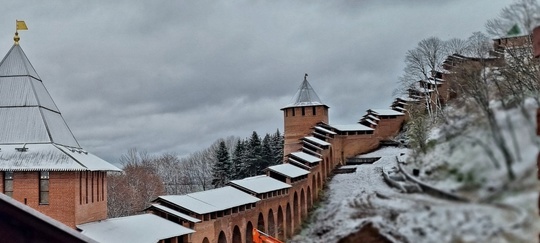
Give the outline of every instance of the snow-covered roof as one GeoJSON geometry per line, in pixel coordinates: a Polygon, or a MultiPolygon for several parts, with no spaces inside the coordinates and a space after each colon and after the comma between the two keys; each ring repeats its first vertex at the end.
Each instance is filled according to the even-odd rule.
{"type": "Polygon", "coordinates": [[[105,170],[120,171],[116,167],[81,149],[81,147],[72,133],[39,76],[27,58],[20,45],[15,43],[0,63],[0,150],[0,168],[4,170],[48,170],[55,171],[78,170],[105,170]],[[15,152],[15,148],[24,148],[28,148],[28,152],[15,152]],[[69,152],[71,148],[77,151],[69,152]]]}
{"type": "Polygon", "coordinates": [[[96,156],[81,149],[68,148],[60,145],[52,144],[22,144],[0,145],[0,171],[84,171],[88,170],[93,171],[121,171],[120,169],[96,156]],[[24,152],[19,150],[25,150],[24,152]]]}
{"type": "Polygon", "coordinates": [[[233,186],[242,188],[258,194],[289,188],[292,186],[288,184],[267,176],[265,175],[261,175],[259,176],[250,177],[239,180],[234,180],[229,182],[233,186]]]}
{"type": "Polygon", "coordinates": [[[371,131],[375,130],[373,129],[361,124],[352,124],[348,125],[330,125],[337,130],[342,131],[371,131]]]}
{"type": "Polygon", "coordinates": [[[396,98],[396,101],[403,100],[401,101],[409,102],[413,102],[418,101],[418,100],[409,96],[402,96],[404,97],[400,97],[396,98]]]}
{"type": "Polygon", "coordinates": [[[312,136],[306,136],[308,137],[304,137],[303,139],[314,143],[321,146],[330,146],[331,144],[323,140],[316,138],[312,136]]]}
{"type": "Polygon", "coordinates": [[[308,163],[316,163],[322,161],[322,159],[311,155],[304,152],[294,152],[289,155],[291,155],[308,163]]]}
{"type": "Polygon", "coordinates": [[[322,105],[327,106],[322,103],[320,99],[312,87],[307,80],[307,75],[306,75],[303,81],[298,90],[291,101],[291,103],[283,108],[283,109],[292,107],[313,106],[317,106],[322,105]]]}
{"type": "Polygon", "coordinates": [[[19,45],[13,45],[0,64],[0,144],[19,143],[38,143],[47,142],[60,144],[73,147],[80,147],[64,120],[54,102],[37,74],[19,45]]]}
{"type": "Polygon", "coordinates": [[[173,195],[161,196],[158,198],[167,201],[187,210],[191,211],[198,214],[203,214],[220,211],[243,205],[254,203],[260,200],[260,199],[235,188],[230,186],[225,186],[225,187],[204,191],[183,195],[173,195]]]}
{"type": "Polygon", "coordinates": [[[85,224],[79,225],[76,227],[82,230],[82,234],[102,243],[113,242],[157,242],[163,239],[194,233],[195,231],[168,220],[152,214],[140,214],[142,215],[137,215],[118,218],[113,218],[85,224]]]}
{"type": "Polygon", "coordinates": [[[369,123],[372,125],[375,125],[376,127],[377,123],[368,118],[364,118],[364,119],[361,120],[369,123]]]}
{"type": "Polygon", "coordinates": [[[335,135],[336,133],[332,131],[319,126],[315,126],[315,130],[316,130],[329,134],[335,135]]]}
{"type": "Polygon", "coordinates": [[[435,84],[439,85],[443,83],[445,81],[442,79],[438,79],[430,78],[426,80],[421,80],[421,82],[423,82],[431,84],[435,84]]]}
{"type": "Polygon", "coordinates": [[[407,105],[407,102],[403,102],[399,101],[397,102],[395,103],[397,104],[406,106],[404,105],[407,105]]]}
{"type": "Polygon", "coordinates": [[[196,223],[200,222],[202,221],[198,219],[185,214],[177,211],[168,207],[162,205],[156,204],[150,204],[152,205],[148,208],[154,208],[161,211],[165,212],[183,219],[191,222],[196,223]]]}
{"type": "Polygon", "coordinates": [[[39,80],[40,78],[35,70],[29,61],[19,44],[14,44],[8,53],[0,63],[0,77],[11,76],[30,76],[39,80]]]}
{"type": "Polygon", "coordinates": [[[380,116],[399,116],[404,115],[403,113],[390,109],[371,109],[367,111],[370,112],[372,112],[380,116]]]}
{"type": "Polygon", "coordinates": [[[309,174],[310,172],[299,167],[291,164],[286,163],[284,164],[276,165],[268,167],[266,168],[269,170],[280,174],[290,178],[294,178],[309,174]]]}
{"type": "Polygon", "coordinates": [[[374,121],[379,121],[380,119],[376,117],[371,114],[369,114],[366,116],[374,121]]]}
{"type": "Polygon", "coordinates": [[[395,107],[393,107],[393,109],[398,111],[399,112],[405,112],[406,110],[407,109],[397,106],[395,107]]]}
{"type": "Polygon", "coordinates": [[[310,170],[311,168],[298,160],[292,157],[289,157],[288,159],[288,163],[289,163],[298,167],[306,170],[310,170]]]}

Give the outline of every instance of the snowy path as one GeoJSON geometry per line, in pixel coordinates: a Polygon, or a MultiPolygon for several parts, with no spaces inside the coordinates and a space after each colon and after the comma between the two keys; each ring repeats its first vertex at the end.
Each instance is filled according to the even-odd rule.
{"type": "MultiPolygon", "coordinates": [[[[535,232],[530,230],[531,219],[514,209],[490,205],[453,202],[432,197],[421,193],[411,194],[403,194],[388,186],[383,180],[381,173],[382,168],[389,170],[396,166],[395,156],[408,151],[404,149],[392,148],[385,148],[364,156],[381,156],[380,160],[372,164],[359,165],[357,171],[351,174],[338,174],[329,182],[325,200],[313,215],[311,224],[290,242],[335,242],[351,233],[355,232],[365,224],[370,222],[389,238],[397,242],[526,242],[536,238],[535,232]]],[[[537,197],[537,192],[519,196],[526,201],[537,197]]]]}

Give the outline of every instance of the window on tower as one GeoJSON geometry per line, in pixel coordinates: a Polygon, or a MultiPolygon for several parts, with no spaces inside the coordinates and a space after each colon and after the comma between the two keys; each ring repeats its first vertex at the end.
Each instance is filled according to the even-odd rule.
{"type": "Polygon", "coordinates": [[[13,172],[11,171],[8,171],[4,172],[4,194],[6,194],[8,196],[13,197],[13,172]]]}
{"type": "Polygon", "coordinates": [[[42,204],[49,204],[49,172],[47,171],[41,171],[40,173],[39,192],[39,203],[42,204]]]}

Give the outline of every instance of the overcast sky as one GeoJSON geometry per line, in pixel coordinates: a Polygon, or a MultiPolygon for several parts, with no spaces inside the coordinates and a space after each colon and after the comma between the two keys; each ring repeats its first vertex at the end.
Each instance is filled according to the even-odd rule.
{"type": "Polygon", "coordinates": [[[330,124],[353,124],[370,108],[387,108],[393,99],[392,94],[404,66],[403,62],[406,51],[415,47],[421,39],[433,36],[443,39],[468,37],[473,31],[483,31],[486,20],[497,16],[501,8],[510,4],[511,0],[439,0],[381,1],[374,0],[352,1],[78,1],[36,1],[2,3],[0,10],[0,55],[4,56],[12,45],[16,19],[25,20],[30,30],[20,33],[22,47],[61,111],[67,123],[83,148],[113,163],[131,147],[154,154],[172,152],[182,156],[205,148],[219,138],[235,135],[244,138],[256,131],[260,134],[283,131],[282,107],[290,102],[306,73],[311,84],[323,102],[330,107],[330,124]]]}

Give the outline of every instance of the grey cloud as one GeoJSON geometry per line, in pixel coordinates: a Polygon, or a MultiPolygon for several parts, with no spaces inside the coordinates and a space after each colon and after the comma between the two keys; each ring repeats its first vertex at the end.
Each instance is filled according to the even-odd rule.
{"type": "Polygon", "coordinates": [[[307,71],[311,83],[323,101],[330,106],[331,123],[355,123],[368,108],[386,108],[392,100],[391,94],[402,71],[404,54],[423,38],[433,35],[443,38],[465,37],[474,31],[483,29],[484,22],[496,15],[499,9],[511,2],[482,0],[478,1],[395,1],[172,1],[157,3],[146,1],[88,1],[79,3],[54,1],[5,4],[0,13],[0,52],[6,52],[11,45],[15,19],[25,19],[30,30],[21,33],[21,45],[44,82],[81,145],[86,149],[113,162],[131,146],[151,153],[172,152],[183,155],[202,149],[218,138],[233,135],[247,137],[254,130],[264,133],[282,129],[282,115],[279,109],[289,102],[307,71]]]}

